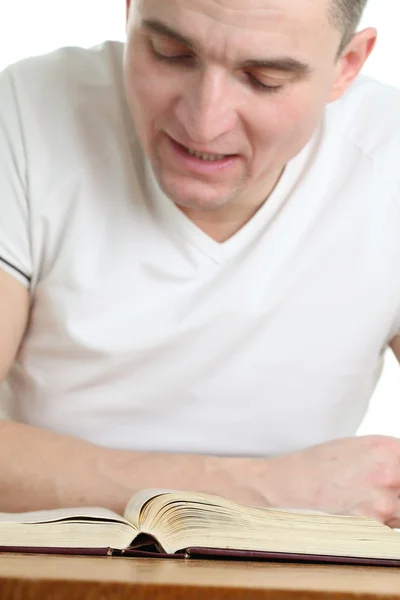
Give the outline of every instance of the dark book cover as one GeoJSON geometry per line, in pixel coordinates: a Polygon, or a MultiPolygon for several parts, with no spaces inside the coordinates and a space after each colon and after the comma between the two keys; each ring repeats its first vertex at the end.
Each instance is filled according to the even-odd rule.
{"type": "Polygon", "coordinates": [[[186,559],[203,559],[276,562],[291,563],[326,564],[359,565],[365,566],[400,567],[400,559],[365,558],[322,555],[268,552],[226,549],[195,547],[184,549],[174,554],[168,554],[158,551],[156,547],[149,547],[145,549],[129,548],[121,551],[108,548],[64,548],[0,546],[0,552],[34,554],[39,554],[97,556],[118,556],[151,558],[186,559]]]}

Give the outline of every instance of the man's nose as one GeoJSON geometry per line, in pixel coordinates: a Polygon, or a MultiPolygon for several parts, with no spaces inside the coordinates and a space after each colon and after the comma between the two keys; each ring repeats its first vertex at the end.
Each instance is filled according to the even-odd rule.
{"type": "Polygon", "coordinates": [[[181,92],[176,105],[176,116],[190,138],[199,145],[207,145],[233,130],[237,121],[237,115],[234,104],[232,89],[226,79],[226,75],[219,71],[210,69],[210,70],[196,73],[194,80],[190,78],[185,82],[185,87],[181,92]]]}

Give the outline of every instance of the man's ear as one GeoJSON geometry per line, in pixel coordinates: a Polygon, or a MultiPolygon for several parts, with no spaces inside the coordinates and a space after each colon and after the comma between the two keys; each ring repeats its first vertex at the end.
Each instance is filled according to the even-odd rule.
{"type": "Polygon", "coordinates": [[[332,102],[340,98],[346,91],[358,75],[375,46],[377,38],[377,31],[373,28],[368,28],[356,34],[355,34],[347,46],[338,60],[337,69],[337,75],[333,85],[329,101],[332,102]]]}

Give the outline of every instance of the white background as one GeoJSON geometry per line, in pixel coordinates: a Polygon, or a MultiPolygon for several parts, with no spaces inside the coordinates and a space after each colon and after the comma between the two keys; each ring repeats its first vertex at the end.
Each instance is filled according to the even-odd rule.
{"type": "MultiPolygon", "coordinates": [[[[48,52],[58,47],[69,45],[90,46],[97,44],[106,39],[124,40],[125,32],[125,0],[70,0],[62,2],[51,0],[0,0],[0,69],[9,64],[25,57],[48,52]]],[[[365,73],[400,88],[400,69],[398,65],[400,54],[400,37],[398,33],[398,24],[400,17],[400,0],[370,0],[361,26],[375,26],[379,33],[379,41],[376,49],[365,68],[365,73]]],[[[377,433],[400,436],[400,369],[392,354],[388,352],[383,374],[372,400],[370,410],[361,428],[360,433],[377,433]]]]}

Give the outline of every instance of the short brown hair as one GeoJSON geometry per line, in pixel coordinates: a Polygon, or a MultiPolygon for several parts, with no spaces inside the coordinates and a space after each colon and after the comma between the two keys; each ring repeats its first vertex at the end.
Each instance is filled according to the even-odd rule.
{"type": "Polygon", "coordinates": [[[329,0],[330,4],[330,15],[332,22],[343,34],[342,43],[339,52],[340,55],[351,39],[358,26],[365,8],[368,0],[329,0]]]}

